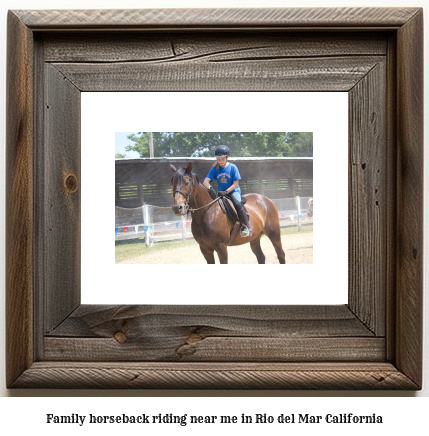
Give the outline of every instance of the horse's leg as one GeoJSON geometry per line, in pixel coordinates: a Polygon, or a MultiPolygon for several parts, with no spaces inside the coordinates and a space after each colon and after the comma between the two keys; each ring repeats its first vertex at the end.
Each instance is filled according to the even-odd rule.
{"type": "Polygon", "coordinates": [[[216,245],[216,251],[218,255],[220,263],[223,264],[227,264],[228,262],[228,258],[227,245],[224,243],[219,243],[217,244],[216,245]]]}
{"type": "Polygon", "coordinates": [[[211,248],[209,246],[200,244],[200,250],[208,264],[215,264],[214,250],[211,248]]]}
{"type": "Polygon", "coordinates": [[[280,264],[285,264],[286,262],[285,257],[285,253],[283,250],[282,246],[281,237],[280,226],[272,226],[274,227],[269,227],[264,229],[264,232],[268,238],[269,238],[273,245],[277,255],[280,264]]]}
{"type": "Polygon", "coordinates": [[[255,255],[259,264],[265,264],[265,256],[262,251],[260,243],[260,238],[261,240],[262,232],[258,237],[251,241],[250,244],[252,251],[255,255]]]}

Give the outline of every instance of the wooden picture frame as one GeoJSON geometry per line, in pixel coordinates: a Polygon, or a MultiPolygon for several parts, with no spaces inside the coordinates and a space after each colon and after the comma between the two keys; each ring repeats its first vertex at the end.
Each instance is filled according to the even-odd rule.
{"type": "Polygon", "coordinates": [[[8,19],[7,90],[7,194],[6,243],[7,387],[16,388],[320,389],[420,389],[422,385],[423,161],[423,11],[418,8],[300,8],[296,9],[9,11],[8,19]],[[80,93],[86,91],[347,91],[349,95],[349,303],[343,306],[88,306],[80,304],[80,93]]]}

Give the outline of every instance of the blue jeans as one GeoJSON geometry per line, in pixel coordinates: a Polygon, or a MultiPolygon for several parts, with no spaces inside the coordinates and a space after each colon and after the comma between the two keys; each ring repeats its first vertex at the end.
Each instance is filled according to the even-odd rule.
{"type": "Polygon", "coordinates": [[[235,197],[240,203],[241,201],[241,196],[239,192],[233,192],[231,195],[235,197]]]}

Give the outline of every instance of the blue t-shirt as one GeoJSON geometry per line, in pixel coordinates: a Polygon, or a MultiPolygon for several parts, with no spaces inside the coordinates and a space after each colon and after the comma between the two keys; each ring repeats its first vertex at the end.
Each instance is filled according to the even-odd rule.
{"type": "MultiPolygon", "coordinates": [[[[233,182],[241,179],[237,166],[229,162],[226,167],[219,167],[218,171],[216,167],[212,167],[207,176],[211,180],[217,180],[217,187],[218,191],[226,191],[233,183],[233,182]]],[[[238,192],[241,196],[241,191],[239,186],[231,192],[238,192]]]]}

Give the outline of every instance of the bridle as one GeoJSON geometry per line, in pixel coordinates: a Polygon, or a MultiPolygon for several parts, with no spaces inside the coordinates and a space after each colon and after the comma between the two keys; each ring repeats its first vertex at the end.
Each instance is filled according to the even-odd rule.
{"type": "MultiPolygon", "coordinates": [[[[201,207],[195,209],[191,209],[189,206],[189,201],[193,191],[193,178],[191,174],[190,176],[190,187],[187,194],[183,193],[182,191],[177,189],[173,191],[173,194],[177,193],[176,192],[181,194],[182,195],[186,198],[186,201],[184,207],[185,211],[180,215],[184,216],[188,214],[188,212],[193,212],[202,209],[202,208],[207,207],[220,200],[221,197],[218,197],[208,204],[201,207]]],[[[204,189],[206,189],[205,186],[204,189]]]]}
{"type": "Polygon", "coordinates": [[[193,189],[193,178],[191,174],[190,176],[190,187],[187,194],[185,194],[180,190],[174,190],[173,194],[175,194],[177,192],[184,196],[186,199],[185,206],[184,204],[185,212],[181,215],[188,215],[186,214],[190,211],[189,206],[189,200],[191,196],[193,189]]]}

